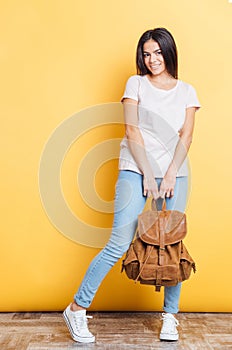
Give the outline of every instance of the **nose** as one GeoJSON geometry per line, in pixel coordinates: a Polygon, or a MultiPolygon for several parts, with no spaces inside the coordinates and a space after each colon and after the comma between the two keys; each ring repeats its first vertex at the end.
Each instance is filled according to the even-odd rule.
{"type": "Polygon", "coordinates": [[[152,53],[150,56],[150,62],[152,63],[156,61],[156,57],[155,53],[152,53]]]}

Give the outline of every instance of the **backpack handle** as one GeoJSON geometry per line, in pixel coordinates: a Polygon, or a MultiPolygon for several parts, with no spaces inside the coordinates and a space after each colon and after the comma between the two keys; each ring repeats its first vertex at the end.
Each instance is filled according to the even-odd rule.
{"type": "MultiPolygon", "coordinates": [[[[153,198],[151,202],[151,209],[155,211],[158,211],[157,207],[156,200],[153,198]]],[[[165,198],[163,198],[162,209],[162,211],[165,211],[166,209],[166,202],[165,198]]]]}

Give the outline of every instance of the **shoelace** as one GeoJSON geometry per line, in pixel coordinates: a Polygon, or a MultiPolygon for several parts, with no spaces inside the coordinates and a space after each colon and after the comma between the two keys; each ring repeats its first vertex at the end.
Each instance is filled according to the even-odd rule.
{"type": "Polygon", "coordinates": [[[74,317],[74,321],[76,326],[78,329],[83,328],[88,329],[87,325],[88,323],[88,319],[92,319],[94,317],[92,316],[86,315],[88,316],[76,317],[78,316],[74,317]]]}
{"type": "Polygon", "coordinates": [[[165,313],[162,313],[162,320],[165,321],[165,326],[169,328],[169,329],[173,329],[173,328],[174,323],[176,327],[177,326],[179,325],[179,321],[173,316],[171,316],[165,313]]]}

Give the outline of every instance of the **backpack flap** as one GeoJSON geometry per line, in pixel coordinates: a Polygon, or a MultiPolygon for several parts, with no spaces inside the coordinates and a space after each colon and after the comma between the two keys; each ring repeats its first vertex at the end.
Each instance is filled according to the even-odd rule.
{"type": "Polygon", "coordinates": [[[173,244],[179,242],[185,238],[187,232],[186,217],[184,213],[175,210],[159,211],[148,210],[138,216],[138,228],[139,236],[141,240],[148,244],[156,245],[160,245],[160,221],[162,220],[162,227],[165,237],[165,245],[173,244]]]}

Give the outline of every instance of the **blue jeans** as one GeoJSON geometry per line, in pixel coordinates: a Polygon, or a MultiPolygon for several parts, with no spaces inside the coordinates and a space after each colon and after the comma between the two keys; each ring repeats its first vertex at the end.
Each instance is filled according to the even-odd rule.
{"type": "MultiPolygon", "coordinates": [[[[120,259],[127,250],[134,236],[137,225],[137,217],[143,210],[147,198],[143,196],[143,176],[135,172],[124,170],[119,173],[118,181],[116,185],[115,202],[115,208],[114,219],[111,237],[106,245],[92,261],[80,286],[78,291],[74,297],[75,302],[79,305],[85,308],[89,307],[103,279],[116,262],[120,259]]],[[[188,182],[188,177],[177,177],[173,198],[166,198],[166,205],[167,209],[174,209],[184,212],[187,198],[188,182]]],[[[169,313],[177,313],[180,295],[181,283],[175,286],[169,287],[165,287],[164,298],[164,305],[163,310],[169,313]]],[[[162,200],[160,197],[156,202],[159,210],[162,208],[162,200]]],[[[155,178],[159,187],[163,178],[155,178]]]]}

